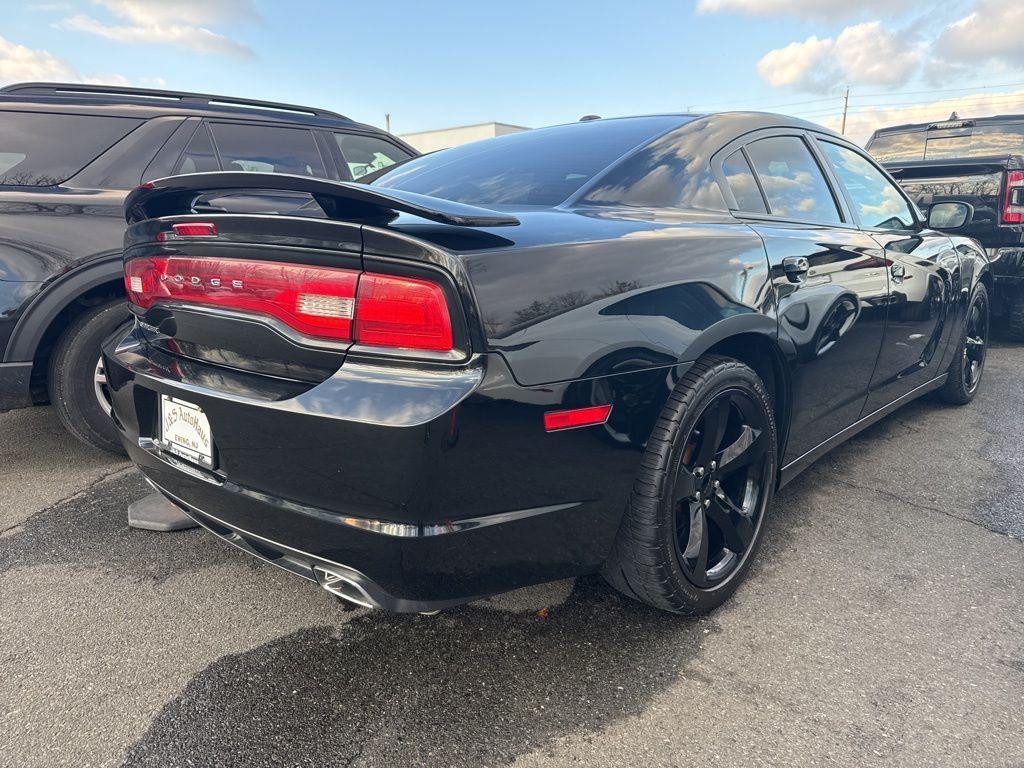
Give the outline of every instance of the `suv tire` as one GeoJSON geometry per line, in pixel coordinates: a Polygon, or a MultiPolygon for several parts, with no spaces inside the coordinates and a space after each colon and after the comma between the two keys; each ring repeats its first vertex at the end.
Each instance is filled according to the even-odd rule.
{"type": "Polygon", "coordinates": [[[50,399],[63,426],[75,437],[86,444],[116,454],[125,454],[110,414],[104,382],[100,380],[102,373],[100,345],[117,330],[126,326],[131,316],[124,300],[119,299],[91,308],[78,316],[60,336],[51,355],[48,376],[48,387],[50,399]]]}

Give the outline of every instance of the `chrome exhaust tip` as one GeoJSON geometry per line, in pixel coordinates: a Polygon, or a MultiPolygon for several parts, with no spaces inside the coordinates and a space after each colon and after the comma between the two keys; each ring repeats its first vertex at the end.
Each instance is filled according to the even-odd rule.
{"type": "Polygon", "coordinates": [[[362,586],[350,576],[342,572],[319,565],[315,565],[313,569],[315,577],[322,588],[345,601],[364,608],[375,609],[379,607],[362,586]]]}

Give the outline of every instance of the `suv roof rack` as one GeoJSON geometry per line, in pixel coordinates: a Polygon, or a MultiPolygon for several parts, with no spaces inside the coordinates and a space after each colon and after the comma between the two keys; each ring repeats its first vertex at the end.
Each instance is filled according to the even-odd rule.
{"type": "Polygon", "coordinates": [[[328,110],[291,104],[188,92],[118,86],[88,85],[69,83],[29,82],[15,84],[0,88],[0,93],[9,94],[15,93],[57,96],[117,96],[187,104],[215,106],[231,106],[297,113],[320,117],[329,117],[348,120],[344,115],[328,110]]]}

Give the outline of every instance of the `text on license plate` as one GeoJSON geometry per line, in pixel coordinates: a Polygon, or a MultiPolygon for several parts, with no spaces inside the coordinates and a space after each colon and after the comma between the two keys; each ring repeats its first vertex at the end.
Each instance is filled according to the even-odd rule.
{"type": "Polygon", "coordinates": [[[213,464],[212,445],[212,436],[208,418],[199,406],[165,395],[161,395],[161,413],[160,440],[163,448],[184,458],[211,468],[213,464]]]}

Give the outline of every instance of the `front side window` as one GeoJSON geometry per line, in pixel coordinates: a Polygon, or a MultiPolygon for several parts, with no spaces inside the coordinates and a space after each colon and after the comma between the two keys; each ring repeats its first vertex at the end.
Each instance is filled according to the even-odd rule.
{"type": "Polygon", "coordinates": [[[333,133],[352,179],[355,180],[408,159],[411,155],[393,144],[377,137],[357,134],[333,133]]]}
{"type": "Polygon", "coordinates": [[[66,181],[144,121],[138,119],[72,114],[58,114],[15,112],[0,112],[0,185],[51,186],[66,181]]]}
{"type": "Polygon", "coordinates": [[[242,171],[290,174],[326,178],[323,163],[312,133],[305,129],[229,123],[211,123],[214,137],[224,171],[242,171]]]}
{"type": "Polygon", "coordinates": [[[722,169],[730,190],[735,198],[738,211],[763,214],[768,212],[765,203],[751,169],[742,151],[738,150],[733,153],[723,162],[722,169]]]}
{"type": "Polygon", "coordinates": [[[757,140],[747,145],[746,150],[761,183],[772,215],[803,221],[826,223],[841,223],[840,214],[829,187],[820,169],[803,140],[794,136],[776,136],[757,140]]]}
{"type": "Polygon", "coordinates": [[[839,179],[849,194],[861,225],[866,228],[898,231],[912,229],[915,224],[915,219],[908,204],[897,188],[869,161],[849,148],[827,141],[818,141],[833,167],[839,179]]]}

